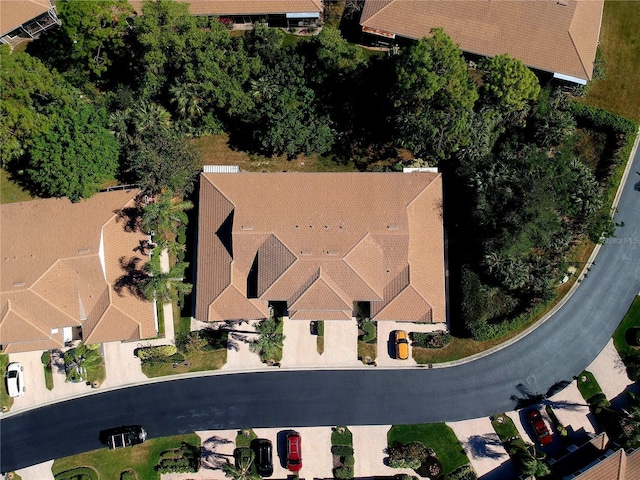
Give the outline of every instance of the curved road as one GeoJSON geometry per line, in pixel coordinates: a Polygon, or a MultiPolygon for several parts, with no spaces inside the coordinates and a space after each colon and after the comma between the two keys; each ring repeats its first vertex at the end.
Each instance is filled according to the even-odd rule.
{"type": "Polygon", "coordinates": [[[606,344],[640,288],[640,172],[640,152],[636,152],[619,204],[615,219],[626,226],[618,228],[615,237],[602,246],[591,272],[565,305],[539,328],[510,346],[476,360],[447,368],[391,370],[278,371],[259,373],[216,375],[161,382],[88,396],[36,409],[0,420],[0,471],[6,472],[48,460],[101,447],[97,437],[99,430],[122,424],[140,423],[147,427],[150,438],[199,430],[257,427],[414,423],[461,420],[511,410],[560,389],[591,362],[606,344]]]}

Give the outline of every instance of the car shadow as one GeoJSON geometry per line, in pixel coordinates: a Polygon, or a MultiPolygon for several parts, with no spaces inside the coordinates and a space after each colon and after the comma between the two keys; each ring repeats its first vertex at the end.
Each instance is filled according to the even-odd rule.
{"type": "Polygon", "coordinates": [[[395,330],[390,332],[389,337],[387,341],[387,352],[390,358],[395,359],[396,359],[395,350],[395,330]]]}

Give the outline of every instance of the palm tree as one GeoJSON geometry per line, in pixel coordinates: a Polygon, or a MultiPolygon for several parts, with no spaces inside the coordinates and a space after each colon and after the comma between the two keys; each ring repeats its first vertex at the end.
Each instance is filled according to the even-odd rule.
{"type": "Polygon", "coordinates": [[[259,335],[250,345],[251,351],[260,355],[262,361],[279,361],[281,357],[281,353],[285,336],[279,329],[279,322],[272,317],[258,323],[256,330],[259,335]]]}
{"type": "Polygon", "coordinates": [[[235,480],[261,480],[261,477],[256,472],[252,471],[251,466],[253,462],[249,462],[248,464],[241,464],[237,467],[233,464],[227,461],[227,463],[223,465],[223,470],[226,476],[234,479],[235,480]]]}
{"type": "Polygon", "coordinates": [[[102,364],[103,359],[98,350],[100,344],[86,345],[81,343],[76,347],[71,349],[64,353],[64,360],[65,364],[67,381],[72,381],[77,382],[85,380],[92,375],[94,369],[102,364]]]}
{"type": "Polygon", "coordinates": [[[537,450],[535,446],[532,445],[525,449],[520,449],[518,455],[522,473],[539,478],[549,475],[551,472],[545,460],[546,456],[544,452],[537,450]]]}
{"type": "Polygon", "coordinates": [[[182,118],[195,118],[203,115],[204,111],[201,105],[202,99],[199,97],[193,84],[178,84],[169,89],[171,96],[170,102],[175,106],[177,114],[182,118]]]}
{"type": "Polygon", "coordinates": [[[176,263],[168,272],[162,272],[159,267],[159,262],[151,261],[144,266],[151,275],[142,281],[142,291],[145,297],[150,301],[155,299],[163,304],[175,301],[190,293],[192,289],[192,284],[184,282],[184,273],[189,264],[185,262],[176,263]]]}
{"type": "Polygon", "coordinates": [[[188,222],[188,217],[185,211],[193,208],[193,203],[189,201],[174,199],[172,192],[166,191],[157,196],[155,203],[150,203],[143,208],[142,225],[143,231],[150,233],[157,242],[164,242],[169,240],[176,235],[180,225],[186,225],[188,222]]]}

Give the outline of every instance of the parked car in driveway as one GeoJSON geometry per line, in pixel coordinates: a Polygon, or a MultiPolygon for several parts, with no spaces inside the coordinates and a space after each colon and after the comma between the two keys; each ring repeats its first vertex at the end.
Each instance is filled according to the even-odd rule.
{"type": "Polygon", "coordinates": [[[262,477],[268,477],[273,474],[272,443],[267,439],[256,439],[251,442],[251,447],[255,454],[255,463],[258,474],[262,477]]]}
{"type": "Polygon", "coordinates": [[[534,431],[537,440],[540,444],[544,446],[550,444],[552,441],[552,435],[544,421],[540,412],[538,409],[531,409],[526,415],[528,421],[534,431]]]}
{"type": "Polygon", "coordinates": [[[8,365],[5,376],[6,385],[7,391],[10,397],[20,397],[25,394],[26,388],[24,382],[24,368],[20,363],[14,362],[8,365]]]}
{"type": "Polygon", "coordinates": [[[287,434],[286,441],[287,448],[286,467],[289,470],[293,472],[298,472],[302,467],[301,442],[301,437],[299,433],[294,431],[287,434]]]}
{"type": "Polygon", "coordinates": [[[408,336],[406,332],[402,330],[397,330],[394,332],[395,354],[396,359],[404,360],[408,359],[409,355],[409,347],[408,336]]]}

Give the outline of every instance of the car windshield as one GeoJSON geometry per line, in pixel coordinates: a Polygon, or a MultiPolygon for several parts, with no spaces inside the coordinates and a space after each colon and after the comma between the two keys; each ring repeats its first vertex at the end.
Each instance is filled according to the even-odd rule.
{"type": "Polygon", "coordinates": [[[292,459],[288,462],[292,465],[296,465],[300,463],[300,460],[296,459],[292,459]]]}
{"type": "Polygon", "coordinates": [[[16,371],[10,371],[8,374],[8,378],[17,378],[18,376],[18,372],[16,371]]]}

